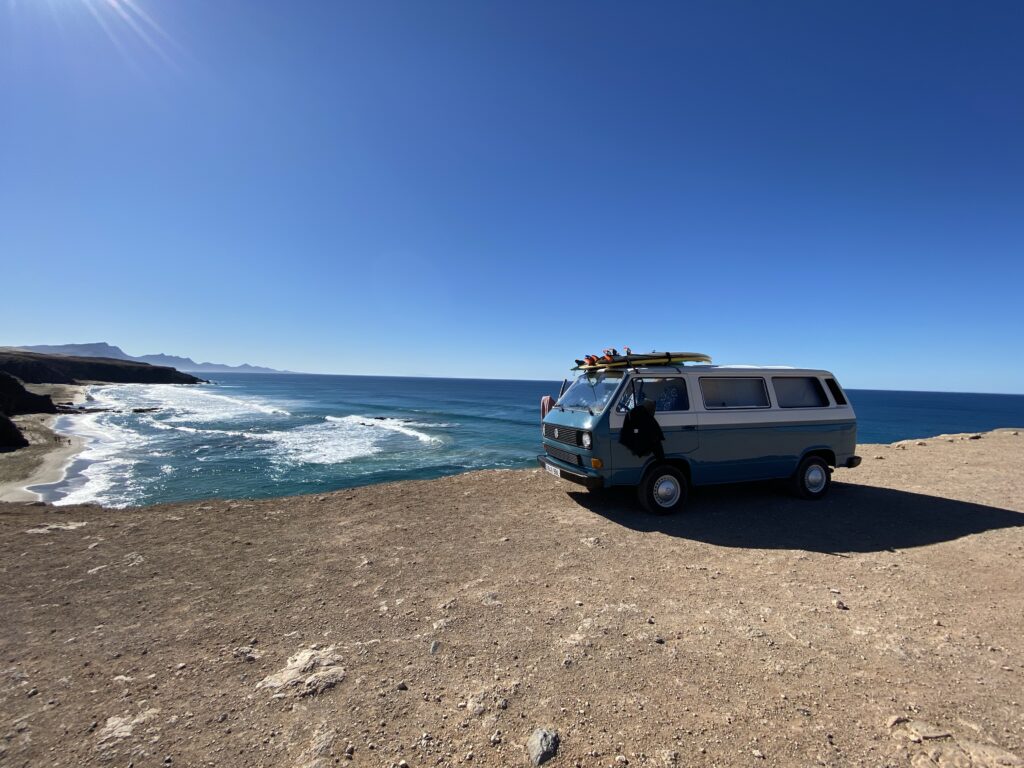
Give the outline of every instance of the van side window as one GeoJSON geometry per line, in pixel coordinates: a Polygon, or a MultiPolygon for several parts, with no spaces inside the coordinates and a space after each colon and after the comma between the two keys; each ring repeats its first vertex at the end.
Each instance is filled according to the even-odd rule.
{"type": "Polygon", "coordinates": [[[847,400],[837,381],[832,378],[826,379],[826,383],[837,405],[842,406],[847,405],[847,400]]]}
{"type": "MultiPolygon", "coordinates": [[[[637,401],[654,400],[656,412],[671,412],[688,411],[690,407],[685,379],[681,378],[634,378],[637,401]]],[[[627,383],[624,388],[624,394],[618,405],[616,410],[622,414],[630,410],[634,407],[633,383],[627,383]]]]}
{"type": "Polygon", "coordinates": [[[771,377],[779,407],[790,408],[827,407],[829,402],[822,385],[816,377],[771,377]]]}
{"type": "Polygon", "coordinates": [[[723,377],[719,378],[701,377],[700,386],[706,409],[750,408],[766,408],[770,407],[766,384],[764,378],[723,377]]]}

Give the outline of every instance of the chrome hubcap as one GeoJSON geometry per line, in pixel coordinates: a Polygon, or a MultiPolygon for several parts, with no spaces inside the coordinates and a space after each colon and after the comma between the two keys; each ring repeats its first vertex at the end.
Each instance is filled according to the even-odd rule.
{"type": "Polygon", "coordinates": [[[806,470],[804,481],[808,491],[815,494],[819,493],[824,489],[827,478],[826,470],[822,467],[816,464],[811,466],[806,470]]]}
{"type": "Polygon", "coordinates": [[[655,502],[661,507],[667,508],[675,505],[679,500],[681,493],[680,485],[674,477],[667,475],[658,478],[655,482],[653,488],[653,494],[655,502]]]}

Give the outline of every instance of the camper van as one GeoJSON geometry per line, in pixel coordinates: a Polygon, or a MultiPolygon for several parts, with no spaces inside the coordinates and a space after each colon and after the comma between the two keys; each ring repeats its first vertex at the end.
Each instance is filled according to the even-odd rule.
{"type": "Polygon", "coordinates": [[[537,459],[548,473],[591,489],[636,485],[642,505],[654,513],[671,513],[684,507],[690,486],[787,478],[798,496],[818,500],[828,492],[833,467],[857,467],[861,460],[856,454],[856,415],[835,376],[827,371],[778,367],[691,365],[611,365],[587,365],[542,418],[543,453],[537,459]]]}

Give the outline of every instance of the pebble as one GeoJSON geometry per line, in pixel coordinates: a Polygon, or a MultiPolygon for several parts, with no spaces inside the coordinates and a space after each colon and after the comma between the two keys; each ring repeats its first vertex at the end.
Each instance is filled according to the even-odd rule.
{"type": "Polygon", "coordinates": [[[399,682],[397,686],[397,690],[402,691],[407,691],[408,687],[406,683],[404,681],[400,682],[399,682]]]}
{"type": "Polygon", "coordinates": [[[429,650],[430,655],[435,655],[439,650],[441,645],[439,641],[435,640],[430,643],[429,650]]]}
{"type": "Polygon", "coordinates": [[[843,601],[835,598],[832,602],[833,606],[839,610],[849,610],[847,605],[843,601]]]}
{"type": "Polygon", "coordinates": [[[554,757],[557,753],[560,743],[560,738],[558,732],[542,728],[536,728],[528,739],[526,745],[526,750],[533,765],[540,765],[554,757]]]}
{"type": "Polygon", "coordinates": [[[755,758],[760,759],[764,759],[765,757],[764,753],[758,749],[754,749],[750,752],[755,758]]]}

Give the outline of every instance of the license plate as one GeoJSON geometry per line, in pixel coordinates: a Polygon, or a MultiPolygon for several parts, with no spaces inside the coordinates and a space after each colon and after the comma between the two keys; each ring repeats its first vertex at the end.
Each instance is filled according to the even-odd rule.
{"type": "Polygon", "coordinates": [[[560,478],[561,474],[559,468],[549,464],[545,464],[545,468],[548,473],[556,477],[560,478]]]}

